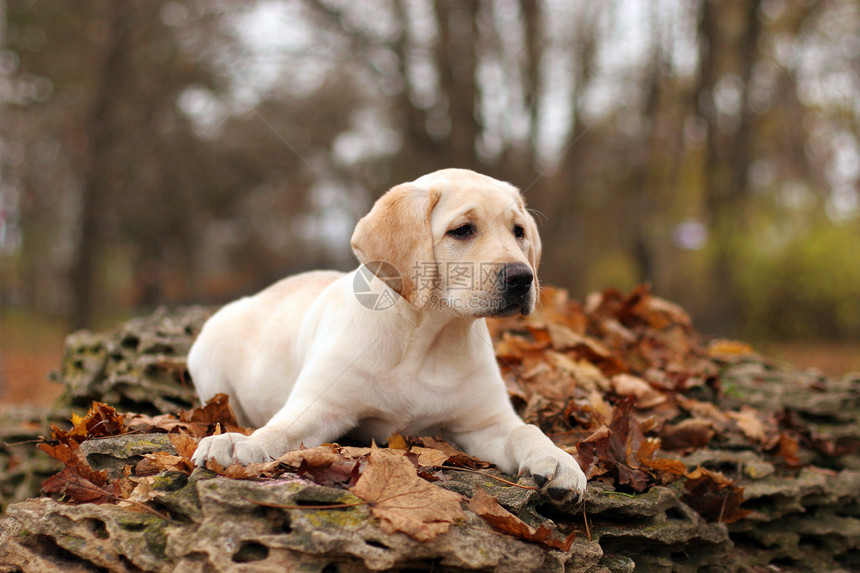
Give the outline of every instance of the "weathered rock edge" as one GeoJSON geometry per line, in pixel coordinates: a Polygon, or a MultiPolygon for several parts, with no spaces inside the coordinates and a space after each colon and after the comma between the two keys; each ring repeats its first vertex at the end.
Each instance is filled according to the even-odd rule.
{"type": "MultiPolygon", "coordinates": [[[[42,497],[10,505],[0,533],[0,571],[88,571],[99,568],[115,571],[371,571],[412,569],[547,572],[555,571],[598,572],[633,570],[632,551],[638,568],[660,570],[669,567],[676,571],[729,570],[731,545],[725,525],[708,523],[681,502],[670,489],[658,487],[632,498],[598,487],[590,490],[584,505],[592,540],[588,539],[580,508],[543,505],[535,491],[509,486],[482,475],[449,471],[440,485],[469,497],[481,486],[532,525],[556,526],[547,515],[580,529],[569,552],[552,550],[496,532],[478,516],[468,511],[464,520],[430,542],[418,542],[401,533],[384,533],[365,505],[333,509],[304,509],[302,505],[351,504],[362,501],[346,491],[318,485],[293,475],[267,480],[232,480],[198,469],[190,476],[175,472],[162,472],[154,481],[153,512],[125,502],[118,505],[66,504],[42,497]]],[[[88,457],[95,456],[109,470],[144,452],[164,449],[158,442],[161,436],[123,436],[98,440],[88,457]]]]}

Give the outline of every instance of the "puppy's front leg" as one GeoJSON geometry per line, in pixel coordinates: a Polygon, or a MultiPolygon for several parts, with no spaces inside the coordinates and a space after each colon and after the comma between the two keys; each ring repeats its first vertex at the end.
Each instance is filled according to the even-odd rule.
{"type": "Polygon", "coordinates": [[[587,480],[574,456],[557,447],[538,427],[525,423],[512,411],[505,415],[477,423],[473,421],[467,426],[450,432],[452,439],[471,455],[492,462],[505,472],[531,473],[540,487],[557,501],[581,500],[586,488],[587,480]]]}
{"type": "Polygon", "coordinates": [[[333,440],[353,427],[356,422],[353,415],[327,400],[322,396],[309,396],[293,395],[282,409],[265,425],[249,436],[237,433],[229,433],[203,438],[200,442],[192,460],[197,466],[204,467],[207,460],[213,460],[225,467],[236,463],[244,465],[270,461],[303,444],[307,447],[314,447],[333,440]]]}

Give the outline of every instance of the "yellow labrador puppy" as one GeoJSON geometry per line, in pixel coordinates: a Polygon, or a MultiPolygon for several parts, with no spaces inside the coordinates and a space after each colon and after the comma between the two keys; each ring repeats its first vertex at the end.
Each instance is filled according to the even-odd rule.
{"type": "Polygon", "coordinates": [[[205,400],[220,392],[228,394],[241,422],[259,427],[251,436],[229,433],[202,439],[193,458],[198,466],[211,459],[222,465],[267,461],[303,444],[310,448],[348,434],[360,439],[384,442],[391,433],[442,434],[470,454],[493,463],[506,472],[529,472],[554,499],[580,498],[587,481],[576,460],[551,442],[536,426],[524,424],[510,405],[484,318],[532,312],[539,292],[535,274],[542,247],[536,227],[516,187],[468,170],[444,169],[390,189],[357,225],[350,244],[362,265],[351,273],[316,271],[289,277],[261,292],[225,306],[206,323],[187,360],[199,397],[205,400]]]}

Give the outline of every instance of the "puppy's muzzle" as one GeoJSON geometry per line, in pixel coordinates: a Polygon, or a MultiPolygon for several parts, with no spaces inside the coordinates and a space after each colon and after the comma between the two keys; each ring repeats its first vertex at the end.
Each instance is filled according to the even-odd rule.
{"type": "Polygon", "coordinates": [[[499,275],[499,284],[501,292],[502,308],[498,309],[496,316],[503,316],[517,313],[528,314],[531,309],[531,287],[534,281],[534,274],[528,265],[520,263],[505,264],[499,275]]]}

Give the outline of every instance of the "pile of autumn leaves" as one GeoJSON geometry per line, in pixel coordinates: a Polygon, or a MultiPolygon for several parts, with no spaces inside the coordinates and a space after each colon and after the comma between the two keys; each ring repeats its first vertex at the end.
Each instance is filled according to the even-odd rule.
{"type": "MultiPolygon", "coordinates": [[[[678,457],[709,445],[713,441],[748,442],[751,449],[780,456],[788,466],[796,462],[797,441],[780,431],[775,421],[749,408],[734,412],[721,411],[712,401],[689,398],[719,394],[717,357],[748,352],[746,345],[719,341],[703,349],[685,311],[650,294],[644,286],[627,295],[611,290],[590,296],[583,307],[560,290],[544,289],[541,308],[536,315],[490,321],[497,355],[513,403],[527,421],[538,425],[564,449],[575,454],[590,480],[600,480],[621,491],[632,493],[684,479],[683,499],[708,520],[732,522],[747,514],[740,506],[744,493],[727,476],[702,468],[689,469],[678,457]]],[[[498,530],[516,537],[567,550],[574,537],[530,526],[500,506],[496,500],[481,489],[469,500],[432,482],[445,479],[445,470],[497,473],[487,463],[469,457],[450,444],[431,437],[393,435],[386,448],[329,445],[293,451],[269,463],[224,467],[211,463],[207,469],[234,479],[276,479],[287,474],[352,492],[356,505],[366,505],[387,532],[401,531],[418,540],[429,540],[463,517],[463,503],[498,530]]],[[[67,501],[81,503],[117,503],[170,518],[153,507],[155,474],[165,471],[192,473],[191,457],[200,438],[220,432],[251,432],[237,424],[225,396],[218,396],[202,408],[152,417],[139,414],[120,414],[106,404],[96,403],[85,417],[73,417],[71,430],[52,427],[52,435],[38,446],[65,465],[42,485],[44,491],[67,501]],[[167,433],[175,453],[159,452],[147,454],[115,480],[90,467],[79,446],[85,441],[127,433],[167,433]]]]}

